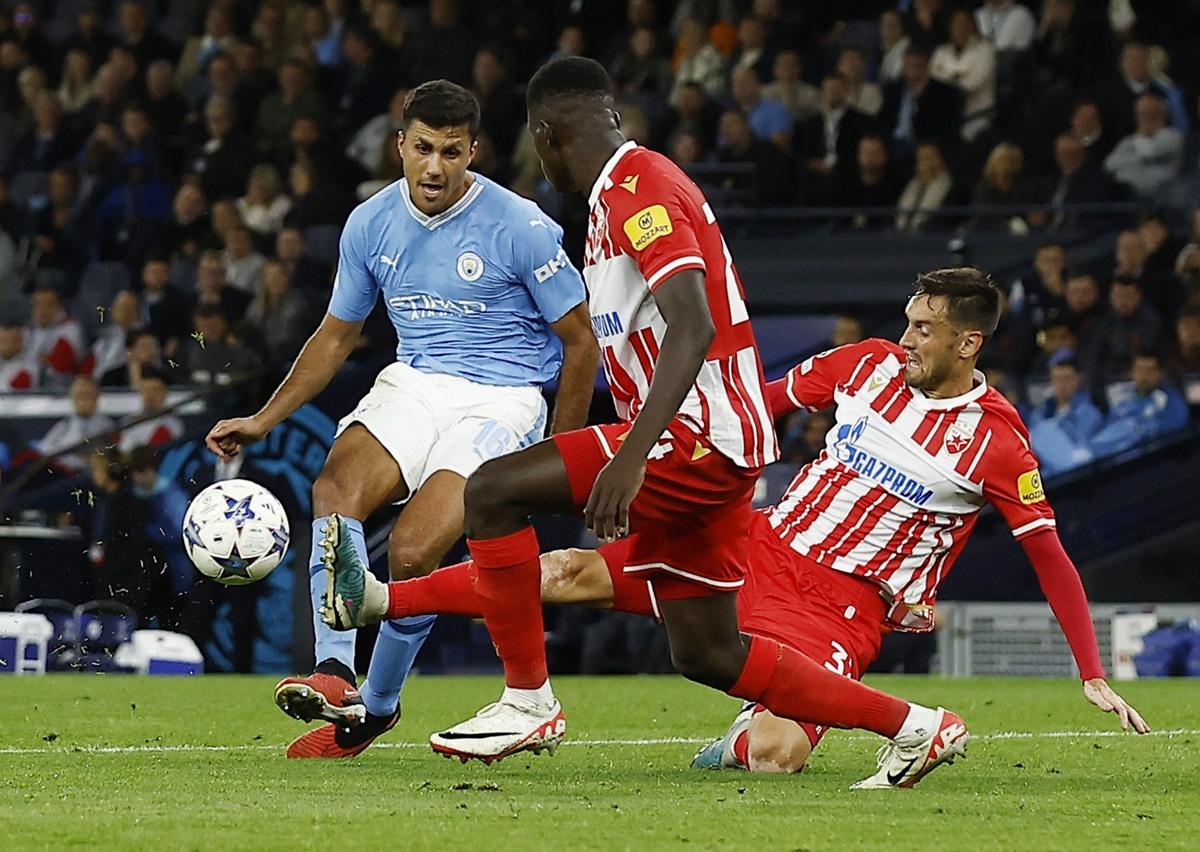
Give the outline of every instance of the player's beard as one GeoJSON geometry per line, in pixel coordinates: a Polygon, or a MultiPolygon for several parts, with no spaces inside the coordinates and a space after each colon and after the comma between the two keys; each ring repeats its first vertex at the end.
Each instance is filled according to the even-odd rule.
{"type": "Polygon", "coordinates": [[[924,391],[935,389],[944,384],[949,377],[951,370],[951,363],[942,364],[925,357],[914,356],[916,361],[917,367],[916,371],[912,370],[906,362],[904,374],[906,383],[913,389],[924,391]]]}

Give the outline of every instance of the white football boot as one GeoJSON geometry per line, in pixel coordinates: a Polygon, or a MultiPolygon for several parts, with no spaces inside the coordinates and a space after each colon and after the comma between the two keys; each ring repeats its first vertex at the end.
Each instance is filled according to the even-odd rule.
{"type": "Polygon", "coordinates": [[[463,764],[470,759],[478,759],[488,764],[523,751],[553,753],[565,737],[566,721],[560,703],[556,700],[550,705],[538,707],[517,706],[502,700],[484,707],[473,717],[447,730],[431,735],[430,744],[434,751],[448,757],[458,757],[463,764]]]}
{"type": "Polygon", "coordinates": [[[957,756],[965,756],[966,745],[969,739],[969,732],[963,719],[952,712],[939,707],[933,729],[926,737],[914,738],[912,742],[892,741],[881,747],[877,755],[878,769],[874,774],[852,785],[851,789],[860,790],[864,789],[911,788],[934,769],[944,763],[952,763],[957,756]]]}

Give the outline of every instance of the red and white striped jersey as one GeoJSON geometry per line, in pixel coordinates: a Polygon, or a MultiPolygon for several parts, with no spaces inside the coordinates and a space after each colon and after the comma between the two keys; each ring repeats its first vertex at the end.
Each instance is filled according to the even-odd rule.
{"type": "Polygon", "coordinates": [[[0,357],[0,391],[25,390],[35,387],[38,382],[38,366],[36,361],[24,351],[11,358],[0,357]]]}
{"type": "Polygon", "coordinates": [[[904,352],[896,343],[874,339],[840,347],[810,358],[787,373],[782,396],[772,387],[776,416],[800,408],[818,410],[836,404],[836,422],[819,457],[801,470],[769,517],[778,535],[792,548],[824,566],[877,581],[909,606],[928,606],[963,546],[985,502],[998,508],[1018,539],[1055,525],[1054,514],[1044,495],[1037,460],[1030,448],[1027,430],[1013,407],[977,373],[973,389],[957,398],[932,399],[904,382],[904,352]]]}
{"type": "Polygon", "coordinates": [[[763,370],[738,276],[713,212],[698,187],[668,158],[627,141],[614,153],[601,172],[589,196],[590,216],[583,274],[589,291],[589,308],[619,418],[632,422],[645,402],[667,326],[652,296],[655,287],[680,270],[695,269],[705,272],[708,301],[716,333],[704,365],[680,409],[678,420],[708,439],[716,449],[740,467],[759,468],[777,459],[779,450],[765,396],[763,370]]]}

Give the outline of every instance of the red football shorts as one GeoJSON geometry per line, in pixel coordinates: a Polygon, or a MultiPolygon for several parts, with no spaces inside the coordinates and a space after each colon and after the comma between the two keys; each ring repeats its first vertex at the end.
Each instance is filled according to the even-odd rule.
{"type": "MultiPolygon", "coordinates": [[[[657,598],[665,600],[693,597],[738,590],[744,583],[748,531],[753,515],[751,500],[759,470],[740,468],[678,421],[674,421],[648,457],[643,485],[630,508],[630,540],[625,550],[624,573],[653,581],[657,598]]],[[[598,474],[613,457],[632,424],[622,423],[590,427],[553,436],[567,470],[575,509],[582,514],[598,474]]]]}
{"type": "MultiPolygon", "coordinates": [[[[748,570],[738,598],[739,622],[744,632],[765,636],[793,647],[832,672],[858,680],[879,652],[887,606],[874,583],[819,565],[784,544],[774,532],[764,513],[752,512],[747,540],[748,570]]],[[[606,561],[614,589],[613,609],[658,617],[658,584],[651,585],[624,570],[624,561],[637,544],[637,536],[598,549],[606,561]]],[[[826,730],[823,726],[800,723],[813,746],[817,744],[826,730]]]]}

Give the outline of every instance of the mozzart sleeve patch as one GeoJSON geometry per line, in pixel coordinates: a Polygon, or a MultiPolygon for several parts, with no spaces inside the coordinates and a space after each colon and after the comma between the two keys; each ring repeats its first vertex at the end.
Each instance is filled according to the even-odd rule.
{"type": "Polygon", "coordinates": [[[635,251],[641,251],[661,237],[669,235],[673,232],[673,225],[667,210],[663,204],[654,204],[635,213],[624,222],[623,229],[632,246],[635,251]]]}
{"type": "Polygon", "coordinates": [[[1029,505],[1041,502],[1046,499],[1039,468],[1020,474],[1017,481],[1018,496],[1023,504],[1029,505]]]}

